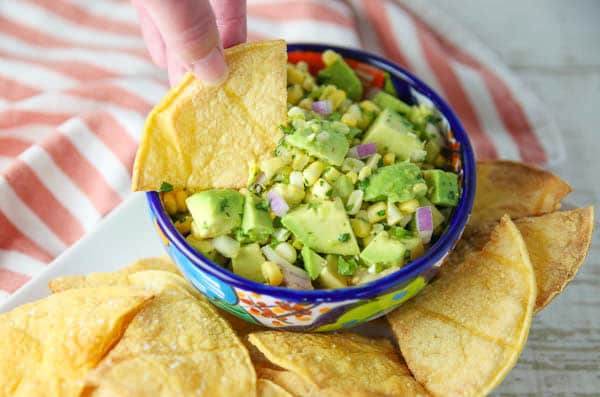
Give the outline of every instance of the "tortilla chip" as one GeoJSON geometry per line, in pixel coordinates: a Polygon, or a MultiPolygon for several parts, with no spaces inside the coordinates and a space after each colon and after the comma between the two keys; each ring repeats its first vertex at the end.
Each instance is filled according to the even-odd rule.
{"type": "Polygon", "coordinates": [[[80,288],[104,286],[126,286],[130,285],[128,275],[138,272],[148,270],[161,270],[173,273],[178,275],[182,275],[168,256],[152,257],[137,260],[130,265],[118,271],[93,273],[86,275],[76,275],[59,277],[53,280],[48,283],[50,290],[54,293],[74,288],[80,288]]]}
{"type": "MultiPolygon", "coordinates": [[[[307,383],[314,385],[325,395],[354,395],[358,396],[389,395],[401,395],[405,396],[426,395],[422,386],[416,382],[400,359],[391,343],[385,339],[372,339],[351,333],[329,334],[306,334],[270,331],[249,334],[249,339],[271,362],[297,375],[307,383]]],[[[275,381],[289,391],[287,387],[275,381]]]]}
{"type": "Polygon", "coordinates": [[[320,391],[317,386],[308,382],[294,372],[285,370],[265,367],[258,367],[257,370],[260,378],[267,380],[277,385],[288,393],[294,397],[306,397],[317,396],[322,397],[327,395],[324,392],[320,391]]]}
{"type": "Polygon", "coordinates": [[[512,161],[485,161],[477,163],[477,186],[474,204],[469,224],[476,225],[497,221],[506,213],[512,218],[544,214],[557,210],[560,206],[560,202],[571,190],[570,186],[557,176],[540,168],[512,161]]]}
{"type": "Polygon", "coordinates": [[[289,393],[283,388],[275,383],[269,380],[265,379],[258,379],[257,384],[257,397],[293,397],[293,395],[289,393]]]}
{"type": "Polygon", "coordinates": [[[270,155],[282,135],[278,126],[286,122],[287,106],[286,75],[287,47],[283,40],[273,40],[239,45],[225,50],[229,71],[228,79],[219,86],[208,86],[197,80],[189,73],[184,76],[181,83],[170,91],[148,116],[134,164],[132,190],[159,190],[163,182],[169,183],[176,189],[201,190],[211,188],[240,188],[246,186],[251,165],[270,155]]]}
{"type": "Polygon", "coordinates": [[[591,243],[594,219],[593,206],[569,211],[561,211],[537,217],[524,218],[515,220],[515,224],[522,234],[528,250],[535,273],[538,292],[534,311],[539,311],[548,305],[557,295],[561,293],[568,283],[573,279],[586,257],[591,243]]]}
{"type": "Polygon", "coordinates": [[[133,320],[119,342],[99,365],[88,377],[88,396],[170,396],[193,395],[220,396],[256,396],[256,375],[247,351],[225,320],[219,317],[212,305],[203,299],[199,299],[192,287],[180,276],[162,271],[151,270],[129,274],[128,279],[130,284],[152,291],[156,294],[155,300],[144,308],[133,320]]]}
{"type": "Polygon", "coordinates": [[[534,274],[523,239],[515,225],[506,215],[491,234],[490,240],[479,253],[467,256],[462,264],[445,272],[441,277],[429,285],[417,296],[387,316],[403,356],[416,379],[434,396],[461,396],[486,395],[499,384],[515,364],[525,344],[529,330],[536,296],[536,288],[534,274]]]}
{"type": "Polygon", "coordinates": [[[111,347],[120,339],[129,323],[136,314],[153,295],[136,289],[119,287],[74,289],[47,297],[39,301],[24,305],[0,316],[0,396],[79,396],[84,386],[83,380],[89,370],[94,368],[111,347]]]}
{"type": "MultiPolygon", "coordinates": [[[[521,233],[525,242],[535,274],[537,287],[537,295],[534,312],[538,312],[549,304],[566,286],[573,279],[586,257],[591,241],[594,215],[592,207],[567,211],[560,211],[536,217],[528,217],[515,220],[515,224],[521,233]]],[[[497,223],[493,223],[474,227],[468,227],[460,241],[442,269],[445,271],[461,262],[466,255],[481,250],[489,240],[490,234],[497,223]]]]}

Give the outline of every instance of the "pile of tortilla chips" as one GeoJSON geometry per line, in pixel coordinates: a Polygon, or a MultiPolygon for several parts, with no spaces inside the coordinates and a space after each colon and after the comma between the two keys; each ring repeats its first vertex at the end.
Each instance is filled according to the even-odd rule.
{"type": "Polygon", "coordinates": [[[54,295],[0,315],[0,396],[265,396],[483,396],[497,387],[517,361],[526,341],[533,314],[547,305],[574,276],[586,256],[590,244],[593,222],[593,208],[556,211],[570,187],[549,172],[511,162],[497,161],[478,164],[478,190],[472,219],[463,237],[440,273],[420,294],[387,316],[395,340],[367,337],[353,333],[309,334],[264,330],[218,310],[191,287],[168,258],[146,258],[116,272],[60,277],[49,284],[54,295]],[[504,182],[493,183],[502,176],[504,182]]]}

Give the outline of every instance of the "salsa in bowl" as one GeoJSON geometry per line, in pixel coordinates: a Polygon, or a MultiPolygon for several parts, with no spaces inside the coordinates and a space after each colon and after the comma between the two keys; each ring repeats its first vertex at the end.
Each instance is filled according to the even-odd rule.
{"type": "Polygon", "coordinates": [[[280,127],[284,134],[271,158],[262,160],[252,170],[247,187],[240,189],[214,189],[191,193],[171,190],[167,183],[160,192],[147,193],[152,215],[169,253],[189,280],[215,304],[249,321],[273,327],[294,330],[328,331],[352,326],[382,315],[417,293],[433,276],[464,227],[472,204],[475,186],[473,155],[468,138],[451,110],[434,92],[413,76],[388,61],[361,51],[317,45],[288,45],[288,121],[280,127]]]}

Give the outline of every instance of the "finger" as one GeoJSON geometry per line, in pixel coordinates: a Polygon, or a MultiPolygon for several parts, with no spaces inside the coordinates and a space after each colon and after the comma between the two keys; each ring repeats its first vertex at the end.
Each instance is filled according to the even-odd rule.
{"type": "Polygon", "coordinates": [[[167,67],[170,86],[174,86],[178,84],[183,76],[187,71],[187,69],[185,65],[179,58],[175,56],[170,56],[167,52],[167,67]]]}
{"type": "Polygon", "coordinates": [[[167,67],[165,44],[159,31],[148,13],[144,8],[142,2],[139,0],[131,0],[137,12],[139,22],[143,37],[153,62],[163,69],[167,67]]]}
{"type": "Polygon", "coordinates": [[[216,19],[216,23],[222,39],[223,47],[227,48],[246,41],[247,31],[246,4],[246,0],[210,0],[216,19]]]}
{"type": "MultiPolygon", "coordinates": [[[[183,62],[187,69],[191,71],[200,79],[210,84],[218,84],[226,77],[227,69],[213,12],[207,0],[144,0],[144,5],[161,33],[166,45],[169,58],[174,57],[183,62]]],[[[176,61],[171,59],[168,63],[176,61]]]]}

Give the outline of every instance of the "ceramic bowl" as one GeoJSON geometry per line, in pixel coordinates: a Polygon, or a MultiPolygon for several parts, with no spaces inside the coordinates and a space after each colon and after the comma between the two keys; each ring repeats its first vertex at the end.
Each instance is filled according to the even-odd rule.
{"type": "Polygon", "coordinates": [[[306,60],[313,69],[318,67],[321,51],[332,49],[338,52],[356,68],[366,70],[373,68],[389,73],[400,98],[409,103],[424,103],[437,107],[447,126],[446,137],[452,152],[452,166],[459,175],[461,198],[445,231],[423,256],[409,263],[396,272],[366,284],[342,289],[303,291],[265,285],[243,278],[214,263],[187,244],[183,236],[177,231],[163,208],[157,192],[146,193],[152,221],[168,253],[188,280],[215,305],[247,321],[278,329],[318,332],[331,331],[352,327],[384,315],[415,295],[428,283],[437,272],[443,261],[460,237],[471,211],[475,190],[475,163],[472,148],[468,137],[454,112],[434,91],[420,80],[399,66],[385,59],[363,51],[317,44],[290,44],[287,49],[290,61],[306,60]]]}

